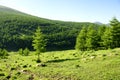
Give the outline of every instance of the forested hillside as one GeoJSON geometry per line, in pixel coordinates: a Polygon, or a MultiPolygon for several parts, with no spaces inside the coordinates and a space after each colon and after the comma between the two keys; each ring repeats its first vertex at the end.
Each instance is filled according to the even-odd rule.
{"type": "Polygon", "coordinates": [[[17,11],[3,6],[0,6],[0,48],[5,48],[9,50],[18,50],[20,48],[26,48],[26,47],[32,50],[33,49],[32,44],[32,38],[33,34],[38,26],[41,27],[43,34],[45,34],[45,38],[47,39],[47,48],[48,50],[68,49],[74,48],[76,40],[76,36],[77,36],[82,27],[87,27],[91,25],[95,27],[96,28],[98,28],[100,25],[87,22],[81,22],[83,23],[75,22],[68,22],[60,21],[50,20],[33,16],[17,11]]]}

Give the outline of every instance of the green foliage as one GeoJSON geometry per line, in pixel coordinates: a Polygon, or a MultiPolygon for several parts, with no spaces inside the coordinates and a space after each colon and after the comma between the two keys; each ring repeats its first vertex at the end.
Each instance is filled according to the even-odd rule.
{"type": "Polygon", "coordinates": [[[39,56],[41,52],[45,52],[46,48],[45,50],[46,43],[46,39],[45,41],[44,36],[42,33],[40,28],[38,27],[36,30],[36,31],[33,37],[33,44],[32,44],[34,48],[35,49],[37,54],[38,54],[38,60],[36,61],[39,61],[39,56]]]}
{"type": "Polygon", "coordinates": [[[116,47],[120,47],[120,22],[115,18],[113,18],[110,22],[111,28],[112,42],[113,47],[115,48],[116,47]]]}
{"type": "Polygon", "coordinates": [[[98,38],[97,31],[92,27],[94,26],[89,26],[88,29],[87,33],[86,44],[85,44],[87,48],[87,50],[95,50],[98,46],[98,38]]]}
{"type": "Polygon", "coordinates": [[[106,29],[102,36],[102,40],[103,42],[102,43],[103,45],[106,49],[111,48],[112,48],[113,44],[112,46],[112,37],[111,28],[107,27],[109,28],[106,28],[106,29]]]}
{"type": "Polygon", "coordinates": [[[21,55],[23,55],[23,49],[21,49],[23,48],[19,49],[18,53],[21,55]]]}
{"type": "Polygon", "coordinates": [[[0,49],[0,58],[6,58],[4,57],[8,56],[8,51],[5,49],[0,49]]]}
{"type": "Polygon", "coordinates": [[[76,43],[75,49],[78,50],[85,51],[86,49],[86,44],[85,46],[86,42],[86,38],[87,34],[86,35],[87,31],[86,27],[83,27],[79,34],[77,38],[76,43]]]}
{"type": "Polygon", "coordinates": [[[102,36],[104,36],[104,32],[105,32],[107,26],[105,25],[101,25],[98,29],[98,38],[99,42],[97,43],[99,43],[99,47],[102,48],[104,47],[103,43],[102,36]]]}
{"type": "Polygon", "coordinates": [[[22,49],[22,48],[18,50],[20,51],[18,51],[20,55],[24,56],[28,56],[30,52],[28,48],[22,49]]]}
{"type": "Polygon", "coordinates": [[[28,56],[30,52],[28,48],[25,48],[23,52],[24,56],[28,56]]]}
{"type": "Polygon", "coordinates": [[[83,32],[81,29],[81,32],[78,36],[76,42],[76,49],[83,51],[84,51],[83,49],[83,47],[88,49],[86,50],[93,50],[104,49],[113,48],[120,47],[120,37],[119,39],[120,35],[120,22],[115,18],[113,18],[110,22],[110,26],[101,25],[97,30],[96,28],[95,30],[94,25],[91,25],[88,27],[87,34],[86,33],[83,29],[83,32]],[[86,35],[88,36],[85,36],[86,35]]]}
{"type": "Polygon", "coordinates": [[[103,42],[101,37],[103,34],[105,30],[106,26],[105,25],[101,25],[99,29],[95,29],[94,26],[95,25],[91,25],[86,29],[87,28],[82,28],[82,29],[79,34],[76,40],[76,47],[75,45],[76,50],[86,51],[87,50],[96,50],[100,48],[101,47],[103,47],[102,41],[103,42]]]}
{"type": "Polygon", "coordinates": [[[36,53],[44,52],[45,51],[46,41],[47,40],[45,40],[40,28],[38,27],[36,30],[35,35],[33,37],[33,45],[34,49],[38,52],[36,53]]]}
{"type": "Polygon", "coordinates": [[[48,41],[47,42],[46,47],[48,50],[67,49],[73,49],[75,45],[75,41],[77,36],[79,32],[83,26],[87,27],[92,24],[94,25],[96,24],[85,22],[80,22],[82,23],[74,22],[68,22],[60,21],[50,20],[42,18],[39,18],[34,16],[28,15],[12,9],[4,7],[0,8],[0,48],[3,48],[11,50],[17,50],[21,48],[25,49],[26,47],[30,49],[31,50],[33,50],[32,43],[32,36],[34,33],[38,25],[39,27],[40,25],[41,31],[45,36],[45,37],[48,41]]]}

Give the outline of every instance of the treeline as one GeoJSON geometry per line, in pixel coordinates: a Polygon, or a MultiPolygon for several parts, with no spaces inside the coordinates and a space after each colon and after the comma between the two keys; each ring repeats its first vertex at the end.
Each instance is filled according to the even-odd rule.
{"type": "Polygon", "coordinates": [[[86,51],[87,50],[95,50],[104,49],[115,48],[120,47],[120,22],[115,18],[114,18],[110,21],[110,25],[107,26],[105,25],[102,26],[97,29],[94,29],[94,26],[89,26],[88,28],[84,27],[83,27],[78,36],[76,40],[76,47],[75,45],[76,50],[86,51]]]}
{"type": "Polygon", "coordinates": [[[8,50],[17,50],[21,48],[23,49],[27,48],[31,50],[33,50],[32,43],[33,38],[32,37],[34,33],[39,25],[42,31],[44,35],[45,33],[45,37],[47,40],[47,50],[65,49],[73,49],[75,45],[76,40],[76,36],[77,36],[82,27],[87,27],[91,25],[92,25],[96,28],[97,28],[101,25],[98,25],[93,23],[83,22],[85,23],[69,22],[57,21],[51,20],[40,18],[33,16],[25,14],[15,11],[16,12],[7,9],[7,13],[5,7],[2,11],[0,8],[0,48],[4,48],[8,50]]]}

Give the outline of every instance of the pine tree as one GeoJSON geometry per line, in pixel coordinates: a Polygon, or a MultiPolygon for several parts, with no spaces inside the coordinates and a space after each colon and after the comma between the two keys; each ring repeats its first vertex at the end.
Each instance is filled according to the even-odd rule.
{"type": "Polygon", "coordinates": [[[93,50],[97,49],[98,45],[98,36],[96,31],[93,27],[92,25],[88,27],[87,36],[86,40],[86,44],[87,50],[93,50]]]}
{"type": "Polygon", "coordinates": [[[40,28],[38,27],[36,30],[36,31],[33,37],[33,44],[32,44],[34,48],[35,49],[38,56],[37,62],[41,62],[40,57],[40,53],[45,52],[46,48],[45,50],[46,43],[46,39],[45,41],[44,36],[42,33],[40,28]]]}
{"type": "Polygon", "coordinates": [[[75,49],[78,50],[85,51],[86,49],[86,45],[85,47],[86,41],[86,37],[87,29],[84,27],[83,27],[79,34],[77,38],[76,43],[75,49]]]}
{"type": "Polygon", "coordinates": [[[115,18],[113,18],[110,22],[110,24],[112,28],[111,27],[112,38],[113,44],[115,49],[115,47],[120,47],[120,22],[115,18]]]}
{"type": "Polygon", "coordinates": [[[102,37],[102,41],[104,41],[102,43],[103,45],[106,49],[111,48],[112,48],[113,44],[112,46],[112,37],[111,28],[108,27],[108,29],[107,27],[102,37]]]}
{"type": "Polygon", "coordinates": [[[98,29],[98,39],[99,43],[98,41],[99,45],[100,48],[104,47],[103,43],[101,42],[103,42],[102,37],[106,29],[106,25],[101,25],[98,29]]]}

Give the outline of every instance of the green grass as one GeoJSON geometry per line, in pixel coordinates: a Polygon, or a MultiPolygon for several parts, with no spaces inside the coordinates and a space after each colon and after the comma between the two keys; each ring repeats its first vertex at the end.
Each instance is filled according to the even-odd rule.
{"type": "Polygon", "coordinates": [[[35,78],[32,80],[120,80],[120,49],[118,48],[116,49],[104,50],[94,51],[78,52],[74,50],[58,51],[57,51],[42,53],[41,56],[42,63],[39,64],[40,66],[36,66],[38,65],[35,60],[37,59],[37,55],[33,52],[28,56],[22,56],[18,54],[16,53],[18,52],[10,52],[8,58],[0,60],[0,80],[8,80],[6,79],[10,77],[10,80],[31,80],[28,78],[35,78]],[[43,66],[40,65],[45,65],[43,66]]]}

